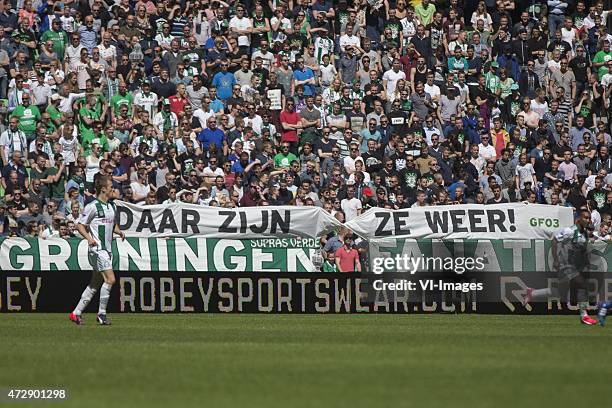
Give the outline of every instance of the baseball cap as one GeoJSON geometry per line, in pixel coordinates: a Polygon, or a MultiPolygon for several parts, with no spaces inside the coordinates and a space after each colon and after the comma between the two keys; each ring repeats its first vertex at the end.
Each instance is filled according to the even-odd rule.
{"type": "Polygon", "coordinates": [[[50,98],[51,98],[52,101],[55,101],[61,99],[61,96],[59,94],[55,93],[53,94],[52,94],[50,98]]]}
{"type": "Polygon", "coordinates": [[[510,90],[517,90],[519,89],[519,85],[515,83],[514,83],[510,86],[510,90]]]}
{"type": "Polygon", "coordinates": [[[491,67],[498,68],[499,66],[498,62],[497,61],[493,61],[492,63],[491,61],[491,67]]]}
{"type": "Polygon", "coordinates": [[[162,100],[162,105],[167,106],[171,105],[170,104],[170,103],[169,99],[166,98],[162,100]]]}

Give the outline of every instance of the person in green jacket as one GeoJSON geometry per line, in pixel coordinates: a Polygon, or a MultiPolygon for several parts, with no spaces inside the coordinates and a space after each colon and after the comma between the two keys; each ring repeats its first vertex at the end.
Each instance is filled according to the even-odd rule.
{"type": "Polygon", "coordinates": [[[114,95],[111,99],[110,104],[112,108],[112,116],[113,120],[116,116],[119,116],[120,108],[122,105],[126,105],[128,108],[128,115],[131,116],[132,114],[132,107],[134,99],[132,93],[127,91],[127,87],[124,82],[120,82],[118,86],[118,93],[114,95]]]}
{"type": "Polygon", "coordinates": [[[41,42],[45,42],[49,40],[53,42],[53,50],[57,55],[59,60],[63,62],[64,58],[65,48],[68,43],[68,37],[66,32],[62,28],[62,22],[60,18],[55,18],[52,22],[51,28],[43,33],[41,37],[41,42]]]}
{"type": "Polygon", "coordinates": [[[299,159],[294,154],[289,151],[289,145],[286,141],[281,146],[281,152],[275,155],[274,158],[275,168],[287,168],[291,166],[291,162],[299,159]]]}
{"type": "Polygon", "coordinates": [[[330,251],[330,252],[325,253],[326,258],[322,266],[322,272],[339,272],[338,268],[335,261],[335,256],[334,252],[330,251]]]}
{"type": "Polygon", "coordinates": [[[87,150],[89,145],[94,138],[94,131],[93,127],[94,123],[100,120],[100,116],[95,108],[96,100],[95,96],[86,96],[86,103],[79,109],[79,129],[81,137],[81,142],[84,148],[87,150]]]}
{"type": "Polygon", "coordinates": [[[11,117],[15,117],[19,119],[19,130],[23,131],[29,143],[33,138],[36,131],[37,123],[41,117],[38,107],[34,105],[30,105],[30,95],[26,93],[23,93],[22,98],[22,103],[13,110],[11,117]]]}

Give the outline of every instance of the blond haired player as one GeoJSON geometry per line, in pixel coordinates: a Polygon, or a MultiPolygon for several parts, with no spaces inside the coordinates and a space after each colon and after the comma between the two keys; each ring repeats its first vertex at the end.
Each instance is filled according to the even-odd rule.
{"type": "Polygon", "coordinates": [[[112,286],[115,282],[115,276],[112,267],[112,241],[114,232],[125,240],[125,236],[115,221],[115,204],[110,201],[114,196],[111,176],[101,176],[95,182],[96,199],[87,205],[78,221],[77,228],[79,232],[89,243],[88,254],[89,259],[94,269],[90,283],[85,289],[76,307],[69,317],[76,324],[81,326],[84,322],[81,315],[100,287],[99,308],[97,318],[98,323],[102,325],[111,325],[106,315],[106,310],[112,286]]]}

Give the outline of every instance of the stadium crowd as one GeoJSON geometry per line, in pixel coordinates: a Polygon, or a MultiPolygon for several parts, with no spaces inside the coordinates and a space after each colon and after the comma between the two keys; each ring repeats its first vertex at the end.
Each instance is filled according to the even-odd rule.
{"type": "MultiPolygon", "coordinates": [[[[405,0],[245,0],[119,1],[93,0],[0,0],[0,141],[1,175],[0,232],[5,236],[71,236],[83,206],[93,199],[94,180],[101,175],[112,175],[117,194],[124,201],[145,205],[180,202],[229,208],[274,205],[320,205],[342,222],[353,219],[369,207],[400,208],[449,204],[524,202],[588,208],[592,212],[595,238],[608,239],[612,213],[611,134],[612,60],[609,5],[601,1],[423,0],[414,6],[405,0]]],[[[344,237],[337,237],[325,246],[331,254],[343,246],[344,237]]]]}

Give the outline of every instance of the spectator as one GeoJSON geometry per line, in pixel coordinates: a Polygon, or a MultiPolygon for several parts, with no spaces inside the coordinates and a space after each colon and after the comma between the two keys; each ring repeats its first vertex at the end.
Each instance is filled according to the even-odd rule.
{"type": "MultiPolygon", "coordinates": [[[[602,28],[602,13],[594,8],[587,16],[582,2],[576,3],[576,13],[570,17],[568,3],[548,2],[548,16],[517,2],[510,13],[507,2],[479,2],[462,8],[454,1],[435,3],[425,0],[413,10],[402,1],[384,6],[385,24],[378,24],[375,10],[367,5],[363,22],[359,3],[342,1],[333,9],[342,23],[327,21],[331,16],[301,7],[288,11],[283,3],[269,7],[243,2],[192,17],[193,10],[178,6],[168,13],[163,6],[137,5],[133,14],[127,4],[66,7],[56,16],[20,3],[13,12],[0,5],[0,96],[8,99],[0,108],[0,153],[4,199],[2,228],[5,234],[20,234],[29,229],[13,225],[28,207],[28,199],[72,212],[71,203],[89,201],[91,182],[101,174],[112,174],[114,186],[124,201],[141,203],[188,202],[206,206],[319,205],[344,222],[371,205],[396,209],[415,206],[515,201],[582,207],[588,198],[605,207],[612,171],[612,160],[609,155],[612,87],[610,42],[602,28]],[[473,30],[468,36],[463,19],[469,19],[473,30]]],[[[70,236],[70,227],[48,219],[53,235],[70,236]]],[[[327,260],[333,266],[338,256],[327,260]]]]}

